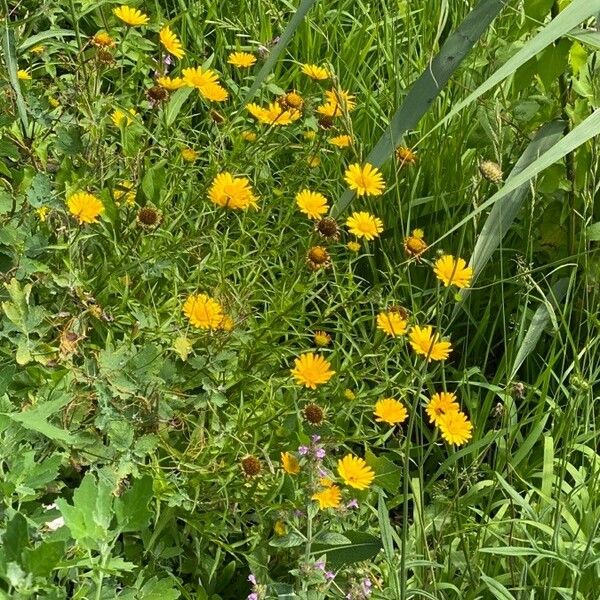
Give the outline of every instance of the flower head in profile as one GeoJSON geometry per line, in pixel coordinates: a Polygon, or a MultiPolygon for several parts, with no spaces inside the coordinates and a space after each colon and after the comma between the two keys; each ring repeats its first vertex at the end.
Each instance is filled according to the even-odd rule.
{"type": "Polygon", "coordinates": [[[375,473],[362,458],[349,454],[338,461],[337,467],[338,473],[346,485],[361,490],[367,489],[372,483],[375,477],[375,473]]]}
{"type": "Polygon", "coordinates": [[[186,86],[196,88],[203,97],[210,101],[222,102],[227,99],[229,95],[226,89],[221,86],[218,74],[214,71],[210,69],[204,69],[200,66],[183,69],[182,74],[186,86]]]}
{"type": "Polygon", "coordinates": [[[433,394],[425,409],[431,423],[438,426],[442,417],[450,412],[459,411],[459,407],[455,393],[441,392],[433,394]]]}
{"type": "Polygon", "coordinates": [[[331,368],[330,363],[322,356],[312,352],[307,352],[296,358],[294,367],[290,372],[297,383],[311,389],[315,389],[319,385],[327,383],[335,373],[331,368]]]}
{"type": "Polygon", "coordinates": [[[91,44],[96,47],[105,48],[113,48],[116,44],[115,40],[105,31],[99,30],[90,40],[91,44]]]}
{"type": "Polygon", "coordinates": [[[282,452],[280,457],[283,470],[287,473],[294,475],[300,473],[300,465],[298,459],[294,455],[289,452],[282,452]]]}
{"type": "Polygon", "coordinates": [[[387,311],[382,311],[377,317],[377,328],[384,332],[389,336],[394,337],[402,335],[406,333],[408,322],[399,311],[389,310],[387,311]]]}
{"type": "Polygon", "coordinates": [[[254,103],[247,104],[247,111],[261,123],[273,126],[283,126],[288,125],[299,119],[301,116],[301,112],[294,109],[288,109],[282,108],[280,104],[276,102],[272,102],[266,107],[262,107],[254,103]]]}
{"type": "Polygon", "coordinates": [[[392,398],[386,398],[378,401],[375,406],[374,412],[375,420],[378,422],[383,422],[393,426],[404,422],[408,417],[408,413],[406,408],[402,402],[392,398]]]}
{"type": "Polygon", "coordinates": [[[411,235],[404,238],[404,248],[405,252],[408,256],[416,258],[418,260],[421,254],[427,250],[428,246],[424,239],[424,232],[420,229],[414,229],[411,235]]]}
{"type": "Polygon", "coordinates": [[[19,80],[26,81],[33,79],[31,75],[27,70],[21,69],[20,68],[17,72],[17,77],[19,80]]]}
{"type": "Polygon", "coordinates": [[[385,184],[381,172],[375,167],[368,163],[362,165],[356,163],[349,166],[345,174],[345,180],[350,188],[359,196],[367,195],[374,196],[378,196],[382,194],[385,189],[385,184]]]}
{"type": "Polygon", "coordinates": [[[444,255],[436,260],[434,267],[434,272],[437,278],[444,283],[445,288],[453,284],[460,288],[464,288],[469,287],[473,274],[473,268],[467,266],[465,260],[461,258],[456,259],[451,255],[444,255]]]}
{"type": "Polygon", "coordinates": [[[311,499],[318,501],[320,510],[323,510],[329,508],[337,508],[341,502],[341,489],[336,485],[332,485],[323,488],[321,491],[317,492],[311,496],[311,499]]]}
{"type": "Polygon", "coordinates": [[[256,207],[257,199],[253,192],[249,178],[243,177],[236,177],[228,172],[223,172],[216,176],[212,183],[208,193],[209,199],[215,204],[224,208],[239,209],[245,210],[250,207],[256,207]]]}
{"type": "Polygon", "coordinates": [[[380,219],[365,211],[355,212],[346,220],[346,225],[351,233],[357,237],[364,238],[369,241],[375,239],[383,230],[383,223],[380,219]]]}
{"type": "Polygon", "coordinates": [[[244,52],[231,52],[228,57],[227,63],[239,68],[247,68],[252,66],[256,63],[257,59],[253,54],[244,52]]]}
{"type": "Polygon", "coordinates": [[[80,191],[70,195],[67,201],[67,205],[70,212],[81,224],[86,223],[93,223],[97,222],[98,218],[104,211],[104,204],[95,196],[87,192],[80,191]]]}
{"type": "Polygon", "coordinates": [[[418,326],[414,326],[409,333],[410,343],[416,354],[427,357],[427,361],[439,361],[447,359],[452,349],[450,341],[441,341],[439,334],[433,332],[433,328],[429,326],[422,327],[418,326]]]}
{"type": "Polygon", "coordinates": [[[322,194],[318,192],[313,192],[308,189],[304,189],[296,195],[296,203],[300,211],[312,219],[318,219],[327,212],[329,208],[327,198],[322,194]]]}
{"type": "Polygon", "coordinates": [[[114,15],[127,25],[132,27],[145,25],[149,22],[149,18],[146,14],[135,8],[126,5],[122,5],[113,9],[114,15]]]}
{"type": "Polygon", "coordinates": [[[181,150],[180,154],[182,159],[186,162],[190,162],[191,163],[197,160],[199,156],[199,152],[189,147],[186,147],[181,150]]]}
{"type": "Polygon", "coordinates": [[[161,43],[168,53],[175,58],[180,59],[186,55],[182,44],[176,34],[172,31],[168,25],[166,25],[159,31],[159,38],[161,43]]]}
{"type": "Polygon", "coordinates": [[[312,64],[303,64],[301,68],[301,72],[309,77],[314,80],[325,80],[329,78],[329,72],[324,67],[312,64]]]}
{"type": "Polygon", "coordinates": [[[169,91],[174,91],[183,87],[187,85],[183,77],[177,77],[161,76],[156,79],[157,84],[161,87],[169,91]]]}
{"type": "Polygon", "coordinates": [[[189,295],[183,306],[183,312],[190,322],[192,326],[202,329],[215,329],[219,328],[223,320],[223,310],[221,304],[206,294],[200,293],[189,295]]]}
{"type": "Polygon", "coordinates": [[[356,106],[355,96],[349,93],[348,91],[340,89],[333,89],[325,92],[326,104],[331,105],[336,105],[339,109],[340,112],[348,112],[354,109],[356,106]]]}
{"type": "Polygon", "coordinates": [[[332,341],[331,335],[327,332],[320,330],[316,330],[313,335],[313,340],[315,345],[322,348],[330,345],[332,341]]]}
{"type": "Polygon", "coordinates": [[[131,108],[126,111],[116,108],[111,115],[111,119],[114,125],[118,127],[122,125],[130,125],[133,121],[133,117],[135,117],[137,113],[136,113],[135,109],[131,108]]]}
{"type": "Polygon", "coordinates": [[[352,136],[348,135],[338,135],[340,136],[335,136],[329,139],[329,143],[339,148],[346,148],[352,145],[353,141],[352,136]]]}
{"type": "Polygon", "coordinates": [[[404,146],[400,146],[396,148],[395,153],[397,161],[399,162],[401,167],[406,164],[413,165],[417,162],[417,156],[415,152],[409,148],[404,146]]]}
{"type": "Polygon", "coordinates": [[[472,424],[464,413],[460,411],[450,411],[440,417],[438,424],[441,434],[445,441],[450,444],[459,446],[465,444],[471,439],[473,427],[472,424]]]}

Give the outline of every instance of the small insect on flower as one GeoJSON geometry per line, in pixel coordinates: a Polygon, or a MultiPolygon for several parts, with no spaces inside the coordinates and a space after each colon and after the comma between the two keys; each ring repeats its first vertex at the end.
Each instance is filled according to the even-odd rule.
{"type": "Polygon", "coordinates": [[[199,293],[189,295],[183,306],[183,312],[190,322],[192,326],[202,329],[216,329],[220,327],[224,318],[223,311],[221,304],[207,295],[199,293]]]}
{"type": "Polygon", "coordinates": [[[311,500],[316,500],[319,504],[319,508],[322,510],[329,508],[336,508],[340,505],[342,496],[340,488],[336,485],[332,485],[324,488],[321,491],[317,492],[311,496],[311,500]]]}
{"type": "Polygon", "coordinates": [[[300,211],[312,219],[317,219],[329,211],[328,199],[322,194],[318,192],[314,192],[307,189],[305,189],[296,194],[296,203],[300,211]]]}
{"type": "Polygon", "coordinates": [[[329,253],[325,247],[321,246],[314,246],[309,249],[307,256],[307,260],[308,264],[312,270],[326,269],[331,266],[331,259],[329,253]]]}
{"type": "Polygon", "coordinates": [[[313,341],[317,347],[326,347],[330,345],[332,341],[331,335],[325,331],[317,330],[313,336],[313,341]]]}
{"type": "Polygon", "coordinates": [[[234,177],[230,172],[223,172],[215,177],[209,190],[208,195],[210,200],[215,204],[224,208],[245,210],[251,207],[256,207],[258,198],[254,195],[249,178],[243,177],[234,177]]]}
{"type": "Polygon", "coordinates": [[[377,328],[385,333],[389,336],[394,337],[406,334],[408,324],[407,320],[397,311],[391,310],[387,311],[382,311],[377,317],[377,328]]]}
{"type": "Polygon", "coordinates": [[[379,196],[385,191],[385,183],[381,171],[367,162],[363,167],[358,162],[349,166],[345,174],[345,180],[349,187],[359,196],[367,195],[372,196],[379,196]]]}
{"type": "Polygon", "coordinates": [[[186,86],[196,88],[203,97],[210,101],[222,102],[226,100],[229,95],[226,89],[221,86],[219,82],[219,77],[217,73],[210,69],[204,69],[201,67],[183,69],[182,74],[186,86]]]}
{"type": "Polygon", "coordinates": [[[238,68],[248,68],[252,66],[257,62],[257,58],[253,54],[245,52],[233,52],[228,55],[227,63],[232,65],[238,68]]]}
{"type": "Polygon", "coordinates": [[[352,137],[349,135],[339,135],[329,139],[329,143],[339,148],[346,148],[352,145],[353,141],[352,137]]]}
{"type": "Polygon", "coordinates": [[[324,419],[325,415],[323,409],[318,405],[314,403],[309,403],[304,409],[303,413],[305,418],[310,424],[314,425],[318,425],[322,423],[324,419]]]}
{"type": "Polygon", "coordinates": [[[367,489],[372,483],[375,477],[375,473],[362,458],[349,454],[338,461],[337,467],[338,473],[346,485],[361,490],[367,489]]]}
{"type": "Polygon", "coordinates": [[[67,199],[67,205],[70,212],[81,224],[86,223],[96,223],[99,217],[104,211],[104,205],[97,197],[89,193],[81,191],[73,194],[67,199]]]}
{"type": "Polygon", "coordinates": [[[23,69],[19,69],[17,72],[17,78],[20,80],[24,81],[28,81],[32,79],[31,75],[28,71],[23,69]]]}
{"type": "Polygon", "coordinates": [[[182,159],[186,162],[192,163],[197,160],[199,156],[199,152],[191,148],[187,147],[181,150],[180,154],[182,159]]]}
{"type": "Polygon", "coordinates": [[[139,208],[136,219],[138,224],[144,229],[148,231],[156,229],[162,221],[162,212],[151,205],[139,208]]]}
{"type": "Polygon", "coordinates": [[[161,43],[168,53],[175,58],[180,59],[186,55],[182,44],[176,34],[172,31],[168,25],[166,25],[159,31],[159,38],[161,43]]]}
{"type": "Polygon", "coordinates": [[[380,219],[365,211],[355,212],[346,220],[346,225],[352,234],[359,238],[364,238],[369,241],[378,237],[383,230],[383,223],[380,219]]]}
{"type": "Polygon", "coordinates": [[[137,113],[135,109],[131,108],[126,112],[118,108],[115,109],[111,115],[111,119],[113,123],[116,127],[120,127],[122,125],[130,125],[133,121],[133,117],[135,117],[137,113]]]}
{"type": "Polygon", "coordinates": [[[321,355],[311,352],[307,352],[295,359],[294,367],[291,371],[291,374],[297,383],[311,389],[316,389],[318,385],[326,384],[336,372],[331,369],[331,364],[321,355]]]}
{"type": "Polygon", "coordinates": [[[169,91],[174,91],[181,88],[186,86],[185,78],[179,77],[172,78],[168,76],[161,76],[156,79],[157,84],[163,88],[169,91]]]}
{"type": "Polygon", "coordinates": [[[438,424],[443,438],[450,444],[459,446],[465,444],[471,439],[473,427],[466,415],[460,411],[450,411],[440,417],[438,424]]]}
{"type": "Polygon", "coordinates": [[[444,255],[436,260],[434,267],[434,272],[437,278],[443,282],[446,288],[453,284],[460,288],[464,288],[469,287],[473,274],[473,268],[467,266],[465,260],[461,258],[456,259],[451,255],[444,255]]]}
{"type": "Polygon", "coordinates": [[[105,31],[99,30],[95,35],[90,38],[90,42],[93,46],[103,48],[112,48],[116,46],[116,43],[113,37],[111,36],[105,31]]]}
{"type": "Polygon", "coordinates": [[[435,425],[439,425],[440,419],[449,412],[460,410],[455,393],[441,392],[433,394],[425,409],[431,423],[435,425]]]}
{"type": "Polygon", "coordinates": [[[325,80],[329,78],[329,73],[326,68],[317,65],[311,64],[303,64],[301,68],[301,72],[309,77],[314,80],[325,80]]]}
{"type": "Polygon", "coordinates": [[[393,426],[404,422],[408,417],[408,413],[406,408],[402,402],[392,398],[380,399],[375,405],[374,414],[376,422],[384,422],[393,426]]]}
{"type": "Polygon", "coordinates": [[[248,477],[255,477],[259,475],[261,471],[261,463],[257,457],[249,455],[242,458],[241,463],[241,467],[244,473],[248,477]]]}
{"type": "Polygon", "coordinates": [[[323,238],[328,241],[335,241],[339,240],[340,234],[340,230],[335,219],[332,217],[325,217],[315,222],[315,231],[323,238]]]}
{"type": "Polygon", "coordinates": [[[405,252],[409,257],[413,257],[417,259],[427,250],[428,246],[424,239],[424,232],[420,229],[414,229],[411,235],[404,238],[404,248],[405,252]]]}
{"type": "Polygon", "coordinates": [[[281,452],[280,458],[283,470],[288,474],[295,475],[299,473],[301,469],[300,464],[298,460],[294,455],[289,452],[281,452]]]}
{"type": "Polygon", "coordinates": [[[429,326],[422,327],[418,326],[414,326],[409,333],[410,344],[416,354],[427,357],[428,362],[432,361],[441,361],[447,359],[452,349],[450,341],[440,341],[439,334],[433,332],[433,328],[429,326]]]}
{"type": "Polygon", "coordinates": [[[479,170],[481,174],[484,178],[492,183],[498,184],[502,182],[503,178],[503,174],[501,166],[497,163],[489,160],[484,160],[479,165],[479,170]]]}
{"type": "Polygon", "coordinates": [[[400,146],[396,148],[395,154],[397,160],[400,164],[400,167],[404,166],[405,164],[412,165],[416,164],[417,160],[417,155],[409,147],[400,146]]]}
{"type": "Polygon", "coordinates": [[[130,7],[126,5],[122,5],[113,9],[113,12],[115,16],[127,25],[132,27],[145,25],[149,22],[149,18],[146,14],[135,8],[130,7]]]}

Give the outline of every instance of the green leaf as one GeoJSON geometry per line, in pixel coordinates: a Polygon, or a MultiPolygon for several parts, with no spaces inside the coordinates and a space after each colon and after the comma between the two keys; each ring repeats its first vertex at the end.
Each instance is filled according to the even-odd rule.
{"type": "Polygon", "coordinates": [[[524,11],[526,16],[530,18],[535,20],[540,21],[549,13],[552,6],[554,0],[524,0],[524,11]]]}
{"type": "Polygon", "coordinates": [[[589,226],[588,227],[586,231],[587,231],[587,236],[589,241],[600,241],[600,221],[589,226]]]}
{"type": "Polygon", "coordinates": [[[41,32],[28,38],[20,43],[18,49],[21,54],[30,48],[35,46],[48,39],[68,37],[75,37],[75,32],[71,30],[53,28],[42,32],[41,32]]]}
{"type": "Polygon", "coordinates": [[[28,136],[29,128],[28,118],[26,105],[22,93],[17,73],[18,69],[18,64],[16,52],[14,31],[9,26],[9,18],[3,18],[4,23],[3,40],[3,44],[4,58],[7,69],[10,84],[14,91],[18,113],[26,136],[28,136]]]}
{"type": "Polygon", "coordinates": [[[48,577],[54,568],[64,556],[65,548],[65,542],[61,541],[44,541],[35,548],[32,549],[26,548],[23,555],[23,562],[25,569],[36,577],[48,577]]]}
{"type": "Polygon", "coordinates": [[[509,592],[507,588],[498,581],[494,579],[483,574],[481,574],[481,578],[488,588],[494,597],[500,600],[516,600],[514,596],[509,592]]]}
{"type": "Polygon", "coordinates": [[[172,126],[175,122],[184,104],[194,89],[190,87],[184,87],[174,91],[164,109],[165,113],[165,121],[167,126],[172,126]]]}
{"type": "Polygon", "coordinates": [[[28,201],[32,207],[37,208],[48,203],[52,193],[51,181],[47,175],[43,173],[36,173],[32,180],[29,188],[27,191],[26,196],[28,201]]]}
{"type": "Polygon", "coordinates": [[[345,535],[335,532],[331,532],[323,531],[316,535],[314,539],[315,543],[330,545],[344,545],[349,543],[350,541],[345,535]]]}
{"type": "Polygon", "coordinates": [[[306,541],[304,537],[294,532],[291,532],[285,536],[274,538],[269,541],[269,545],[273,547],[285,548],[294,547],[301,545],[306,541]]]}
{"type": "Polygon", "coordinates": [[[20,513],[15,513],[11,520],[7,523],[3,538],[3,544],[5,555],[5,559],[8,563],[10,561],[21,562],[21,554],[28,544],[28,539],[27,522],[24,516],[20,513]]]}
{"type": "Polygon", "coordinates": [[[371,559],[381,550],[382,544],[380,539],[370,534],[359,531],[346,531],[343,535],[350,540],[350,544],[330,546],[332,545],[314,544],[312,547],[312,553],[317,555],[326,554],[328,566],[334,569],[338,569],[343,566],[371,559]]]}
{"type": "Polygon", "coordinates": [[[388,492],[392,493],[396,493],[400,485],[401,473],[401,468],[384,456],[375,456],[368,448],[365,454],[365,459],[368,465],[374,470],[376,475],[375,482],[388,492]]]}
{"type": "Polygon", "coordinates": [[[143,177],[141,185],[144,194],[149,202],[158,203],[160,200],[162,192],[165,186],[166,176],[166,168],[167,161],[163,159],[147,170],[143,177]]]}
{"type": "Polygon", "coordinates": [[[555,85],[560,75],[567,70],[569,53],[572,42],[566,39],[562,39],[556,44],[548,47],[542,52],[538,58],[537,65],[537,72],[544,87],[548,92],[555,85]]]}
{"type": "Polygon", "coordinates": [[[155,576],[146,582],[143,586],[138,597],[141,600],[177,600],[181,595],[179,591],[174,588],[174,581],[167,577],[168,578],[159,579],[155,576]]]}
{"type": "Polygon", "coordinates": [[[143,478],[135,480],[133,484],[118,498],[115,501],[115,514],[120,528],[124,532],[140,531],[146,529],[153,514],[149,507],[149,504],[153,496],[153,479],[149,476],[144,476],[143,478]]]}

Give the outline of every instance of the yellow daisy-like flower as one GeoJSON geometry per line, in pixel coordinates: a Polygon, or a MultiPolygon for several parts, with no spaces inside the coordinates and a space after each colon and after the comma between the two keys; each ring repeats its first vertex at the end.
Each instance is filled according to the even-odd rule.
{"type": "Polygon", "coordinates": [[[249,131],[243,131],[241,134],[242,139],[245,141],[252,143],[256,141],[258,136],[255,132],[249,131]]]}
{"type": "Polygon", "coordinates": [[[311,352],[303,354],[295,359],[294,369],[291,370],[291,374],[299,385],[303,385],[308,388],[315,389],[319,385],[327,383],[336,372],[330,369],[331,365],[325,358],[318,354],[311,352]]]}
{"type": "Polygon", "coordinates": [[[199,156],[199,152],[191,148],[186,147],[181,150],[180,154],[183,160],[187,162],[193,162],[197,160],[199,156]]]}
{"type": "Polygon", "coordinates": [[[104,211],[104,204],[95,196],[86,192],[81,191],[73,194],[67,199],[67,205],[70,212],[81,223],[93,223],[97,222],[98,218],[104,211]]]}
{"type": "Polygon", "coordinates": [[[417,155],[410,148],[402,146],[398,146],[395,151],[396,157],[401,166],[407,164],[414,165],[417,160],[417,155]]]}
{"type": "Polygon", "coordinates": [[[130,7],[126,5],[122,5],[113,9],[114,15],[129,26],[140,26],[145,25],[149,22],[149,18],[146,14],[135,8],[130,7]]]}
{"type": "Polygon", "coordinates": [[[424,239],[424,232],[420,229],[414,229],[411,235],[404,238],[404,248],[407,255],[418,259],[422,253],[427,250],[428,246],[424,239]]]}
{"type": "Polygon", "coordinates": [[[116,44],[114,38],[109,35],[106,31],[101,30],[96,33],[90,40],[91,44],[96,47],[107,48],[113,48],[116,44]]]}
{"type": "Polygon", "coordinates": [[[185,54],[182,44],[176,34],[172,31],[168,25],[166,25],[160,30],[159,34],[160,42],[170,55],[178,59],[184,58],[185,54]]]}
{"type": "Polygon", "coordinates": [[[414,351],[419,355],[427,357],[428,361],[439,361],[447,359],[452,349],[451,343],[447,341],[440,341],[439,333],[434,334],[431,326],[420,327],[416,326],[410,330],[409,335],[410,343],[414,351]]]}
{"type": "Polygon", "coordinates": [[[209,199],[215,204],[224,208],[239,209],[246,209],[250,207],[256,207],[257,197],[254,195],[249,178],[243,177],[234,177],[230,172],[223,172],[216,176],[212,183],[208,193],[209,199]]]}
{"type": "Polygon", "coordinates": [[[45,51],[45,46],[41,45],[36,45],[30,49],[30,52],[34,54],[39,56],[43,54],[45,51]]]}
{"type": "Polygon", "coordinates": [[[388,335],[392,337],[400,336],[406,333],[408,323],[406,319],[402,318],[402,316],[399,312],[390,310],[381,312],[377,317],[377,328],[384,332],[388,335]]]}
{"type": "Polygon", "coordinates": [[[322,194],[317,192],[313,192],[307,189],[304,189],[296,195],[296,203],[302,213],[306,214],[310,219],[317,219],[328,212],[329,208],[326,197],[322,194]]]}
{"type": "Polygon", "coordinates": [[[348,112],[352,110],[356,107],[355,96],[349,93],[348,91],[340,89],[335,89],[325,92],[326,104],[331,104],[338,105],[342,113],[343,112],[348,112]]]}
{"type": "Polygon", "coordinates": [[[367,162],[363,167],[358,162],[349,166],[345,173],[345,180],[350,188],[355,191],[358,196],[368,195],[377,196],[381,195],[385,188],[385,183],[381,171],[367,162]]]}
{"type": "Polygon", "coordinates": [[[133,122],[133,117],[138,113],[132,108],[128,109],[128,113],[118,108],[113,111],[111,115],[111,120],[115,126],[119,127],[123,124],[128,125],[133,122]]]}
{"type": "Polygon", "coordinates": [[[347,243],[346,247],[352,252],[358,252],[361,248],[361,244],[355,241],[351,241],[347,243]]]}
{"type": "Polygon", "coordinates": [[[332,340],[331,336],[327,332],[318,330],[314,332],[313,338],[314,342],[317,347],[326,347],[330,345],[332,340]]]}
{"type": "Polygon", "coordinates": [[[301,116],[301,112],[294,109],[291,110],[282,108],[278,102],[271,102],[266,108],[251,102],[246,107],[250,114],[261,123],[273,126],[283,126],[288,125],[299,119],[301,116]]]}
{"type": "Polygon", "coordinates": [[[312,64],[303,64],[301,68],[301,72],[309,77],[314,80],[325,80],[329,78],[329,72],[324,67],[312,64]]]}
{"type": "Polygon", "coordinates": [[[375,239],[383,230],[383,223],[380,219],[365,211],[355,212],[347,219],[346,224],[352,234],[360,238],[364,238],[369,241],[375,239]]]}
{"type": "Polygon", "coordinates": [[[378,422],[384,422],[392,426],[404,422],[408,417],[408,413],[406,408],[402,402],[392,398],[386,398],[380,400],[376,403],[374,411],[375,419],[378,422]]]}
{"type": "Polygon", "coordinates": [[[473,427],[466,415],[460,411],[449,411],[440,418],[438,425],[442,436],[449,444],[461,446],[471,439],[473,427]]]}
{"type": "Polygon", "coordinates": [[[280,456],[281,460],[282,468],[286,473],[294,475],[299,473],[301,469],[298,459],[292,454],[288,452],[282,452],[280,456]]]}
{"type": "Polygon", "coordinates": [[[433,394],[425,409],[431,423],[435,425],[439,425],[440,419],[449,412],[455,411],[459,411],[459,406],[457,402],[456,396],[454,393],[442,392],[433,394]]]}
{"type": "Polygon", "coordinates": [[[161,87],[165,89],[170,91],[174,91],[181,88],[186,86],[186,83],[183,77],[176,77],[172,78],[168,76],[161,76],[156,79],[157,84],[161,87]]]}
{"type": "Polygon", "coordinates": [[[239,68],[247,68],[252,66],[256,63],[257,59],[253,54],[244,52],[231,52],[228,57],[227,63],[239,68]]]}
{"type": "Polygon", "coordinates": [[[318,501],[320,510],[323,510],[329,508],[337,508],[341,502],[341,489],[336,485],[331,485],[312,495],[311,499],[318,501]]]}
{"type": "Polygon", "coordinates": [[[190,322],[192,326],[202,329],[217,329],[221,325],[224,316],[221,304],[207,295],[199,293],[190,295],[186,300],[183,306],[183,312],[190,322]]]}
{"type": "Polygon", "coordinates": [[[361,490],[367,489],[371,484],[375,477],[375,473],[362,458],[347,454],[344,458],[339,460],[337,466],[338,473],[346,485],[361,490]]]}
{"type": "Polygon", "coordinates": [[[446,288],[453,284],[460,288],[464,288],[469,287],[473,274],[473,268],[467,266],[465,260],[461,258],[456,259],[451,255],[444,255],[436,260],[434,267],[434,272],[437,278],[443,282],[446,288]]]}
{"type": "Polygon", "coordinates": [[[19,80],[28,81],[26,80],[31,80],[32,78],[31,74],[27,71],[23,69],[19,69],[17,72],[17,76],[19,80]]]}
{"type": "Polygon", "coordinates": [[[183,69],[182,74],[186,85],[196,88],[205,99],[220,102],[228,99],[228,91],[220,85],[218,73],[210,69],[204,69],[201,67],[183,69]]]}
{"type": "MultiPolygon", "coordinates": [[[[340,105],[336,103],[326,103],[317,107],[317,113],[324,116],[324,117],[328,117],[332,118],[334,117],[338,117],[342,115],[342,111],[340,105]]],[[[328,126],[332,127],[332,123],[328,126]]]]}
{"type": "Polygon", "coordinates": [[[340,148],[346,148],[352,145],[353,141],[352,136],[348,135],[339,135],[329,139],[329,143],[340,148]]]}

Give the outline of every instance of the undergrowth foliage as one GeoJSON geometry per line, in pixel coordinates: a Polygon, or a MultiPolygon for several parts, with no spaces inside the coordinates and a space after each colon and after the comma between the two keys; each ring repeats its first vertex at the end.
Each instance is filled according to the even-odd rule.
{"type": "Polygon", "coordinates": [[[593,2],[480,2],[494,28],[450,59],[455,79],[421,100],[432,108],[413,131],[384,129],[417,77],[454,48],[453,33],[477,3],[433,0],[427,10],[404,1],[301,3],[297,14],[289,3],[240,0],[221,2],[32,2],[4,3],[0,157],[0,258],[2,307],[0,337],[0,598],[81,599],[197,599],[340,598],[591,599],[600,573],[600,464],[596,426],[599,371],[597,149],[597,54],[600,38],[592,27],[593,2]],[[531,39],[540,51],[517,64],[501,87],[452,113],[453,107],[503,64],[528,49],[531,39]],[[400,136],[392,156],[369,152],[400,136]]]}

